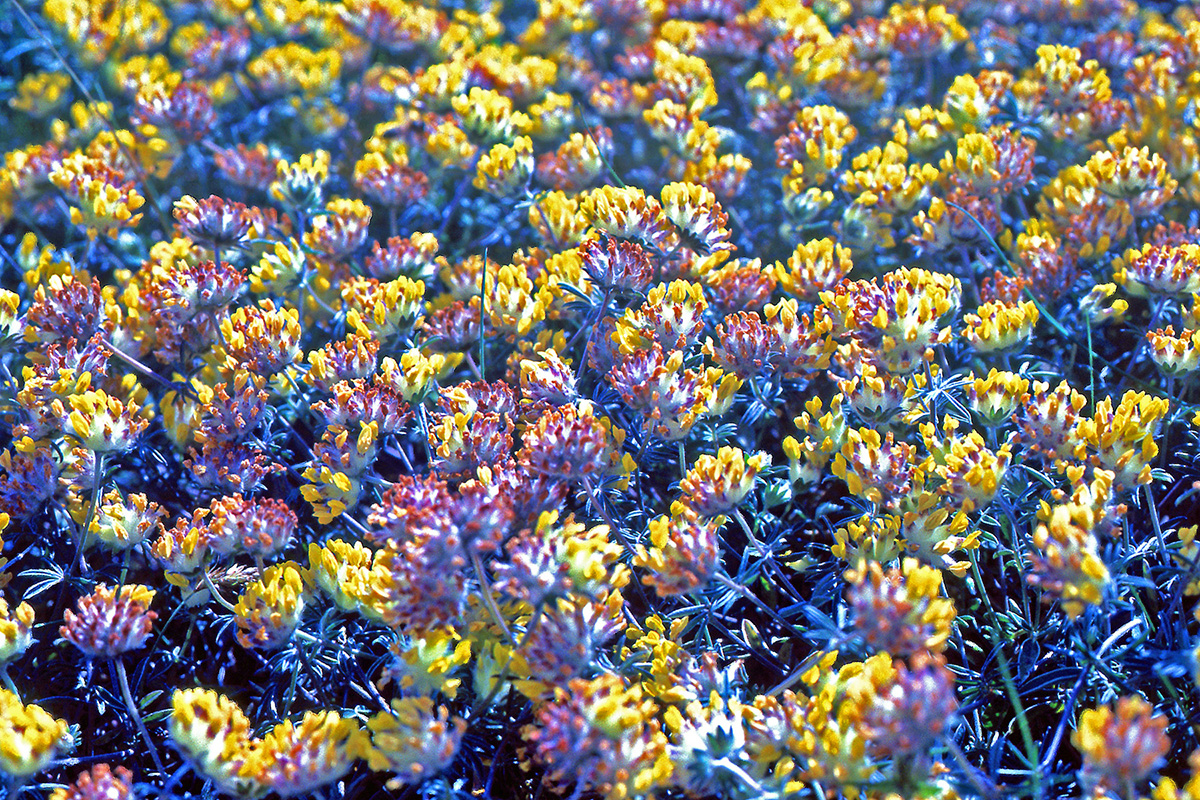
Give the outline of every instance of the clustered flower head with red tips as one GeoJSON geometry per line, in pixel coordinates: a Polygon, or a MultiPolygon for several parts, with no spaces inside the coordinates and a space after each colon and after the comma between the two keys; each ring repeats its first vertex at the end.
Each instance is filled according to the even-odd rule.
{"type": "Polygon", "coordinates": [[[64,624],[60,630],[62,636],[91,658],[112,658],[143,647],[152,630],[157,613],[148,609],[156,593],[147,587],[138,585],[121,586],[119,591],[101,584],[90,594],[79,599],[77,611],[64,610],[64,624]]]}

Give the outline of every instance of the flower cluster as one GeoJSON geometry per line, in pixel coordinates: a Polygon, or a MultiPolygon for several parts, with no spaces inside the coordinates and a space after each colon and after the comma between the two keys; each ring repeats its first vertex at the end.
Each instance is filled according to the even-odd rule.
{"type": "Polygon", "coordinates": [[[1200,710],[1200,546],[1200,133],[1200,11],[1153,0],[724,0],[477,2],[426,0],[45,0],[0,13],[7,79],[0,92],[0,772],[21,797],[421,797],[722,798],[1193,797],[1200,789],[1200,744],[1187,723],[1200,710]]]}

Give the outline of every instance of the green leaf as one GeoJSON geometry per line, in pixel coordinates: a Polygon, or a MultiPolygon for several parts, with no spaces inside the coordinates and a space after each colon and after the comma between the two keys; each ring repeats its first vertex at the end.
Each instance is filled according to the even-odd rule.
{"type": "Polygon", "coordinates": [[[792,497],[792,493],[790,481],[786,479],[778,479],[767,484],[762,493],[764,508],[773,508],[785,504],[790,501],[792,497]]]}

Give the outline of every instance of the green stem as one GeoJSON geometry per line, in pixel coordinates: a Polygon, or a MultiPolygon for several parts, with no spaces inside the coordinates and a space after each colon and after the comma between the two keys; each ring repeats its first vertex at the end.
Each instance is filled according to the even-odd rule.
{"type": "Polygon", "coordinates": [[[8,672],[8,663],[0,663],[0,679],[8,690],[17,698],[19,703],[21,699],[20,693],[12,678],[8,672]]]}
{"type": "Polygon", "coordinates": [[[480,555],[475,548],[468,546],[471,562],[480,585],[482,598],[497,625],[502,631],[509,642],[515,645],[516,639],[507,625],[492,594],[491,589],[486,577],[480,555]]]}
{"type": "Polygon", "coordinates": [[[159,774],[165,775],[166,771],[155,744],[149,733],[139,712],[133,697],[124,665],[122,660],[118,657],[113,659],[127,711],[134,722],[147,746],[150,755],[159,774]]]}
{"type": "Polygon", "coordinates": [[[237,615],[236,607],[223,597],[212,582],[207,570],[202,568],[201,573],[203,583],[209,591],[212,597],[223,607],[232,614],[237,615]]]}
{"type": "Polygon", "coordinates": [[[95,518],[103,488],[103,474],[105,458],[104,454],[96,453],[93,469],[93,490],[89,510],[84,522],[79,531],[79,541],[72,565],[71,574],[75,573],[81,566],[84,552],[90,531],[90,527],[95,518]]]}
{"type": "Polygon", "coordinates": [[[752,531],[740,508],[733,509],[733,515],[740,525],[746,535],[749,542],[755,549],[760,557],[765,558],[769,555],[768,551],[764,545],[759,541],[752,531]]]}
{"type": "Polygon", "coordinates": [[[625,535],[623,531],[609,513],[598,496],[589,478],[585,476],[582,480],[583,486],[591,502],[610,529],[618,538],[622,544],[629,552],[633,552],[632,544],[625,535]]]}
{"type": "Polygon", "coordinates": [[[988,623],[993,639],[994,650],[1006,695],[1016,714],[1016,720],[1029,766],[1033,799],[1038,800],[1043,796],[1037,746],[1034,740],[1025,709],[1017,690],[1007,658],[1002,649],[1004,638],[995,621],[995,612],[990,599],[986,592],[975,554],[971,552],[970,559],[972,572],[978,593],[983,600],[989,615],[988,623]]]}
{"type": "Polygon", "coordinates": [[[1151,489],[1151,484],[1145,484],[1143,487],[1145,497],[1152,523],[1153,528],[1160,548],[1161,553],[1165,556],[1168,551],[1157,508],[1151,489]]]}
{"type": "Polygon", "coordinates": [[[510,652],[506,660],[488,693],[481,702],[475,705],[472,710],[472,719],[487,709],[494,700],[510,673],[511,664],[517,651],[523,649],[542,617],[543,610],[542,606],[538,606],[526,627],[520,640],[510,652]]]}

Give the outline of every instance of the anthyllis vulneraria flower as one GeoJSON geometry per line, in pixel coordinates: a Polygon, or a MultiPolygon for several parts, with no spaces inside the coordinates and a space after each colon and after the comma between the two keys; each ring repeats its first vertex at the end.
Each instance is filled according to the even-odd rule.
{"type": "Polygon", "coordinates": [[[260,578],[246,587],[234,610],[238,629],[237,638],[242,647],[269,650],[278,648],[288,641],[299,624],[306,602],[306,591],[301,570],[293,561],[267,567],[260,578]]]}
{"type": "MultiPolygon", "coordinates": [[[[963,510],[968,512],[986,507],[995,497],[1003,484],[1012,456],[1011,447],[1007,442],[995,451],[988,448],[982,436],[975,430],[963,436],[950,436],[940,440],[936,437],[926,436],[926,444],[932,453],[936,451],[934,471],[944,482],[937,491],[947,502],[960,503],[963,510]]],[[[932,423],[922,426],[923,435],[933,428],[932,423]]]]}
{"type": "Polygon", "coordinates": [[[264,793],[249,780],[238,775],[243,752],[247,749],[250,738],[250,721],[238,705],[225,696],[210,690],[195,688],[175,691],[172,697],[173,712],[170,718],[168,728],[172,742],[198,773],[213,781],[219,789],[236,796],[256,796],[264,793]]]}
{"type": "Polygon", "coordinates": [[[7,602],[0,596],[0,668],[21,656],[33,642],[32,629],[34,618],[34,608],[26,602],[22,602],[11,610],[7,602]]]}
{"type": "Polygon", "coordinates": [[[1147,147],[1126,147],[1119,153],[1103,151],[1095,153],[1084,166],[1096,177],[1098,190],[1128,204],[1130,213],[1135,217],[1151,216],[1170,200],[1178,187],[1178,183],[1172,176],[1167,162],[1157,153],[1151,153],[1147,147]]]}
{"type": "Polygon", "coordinates": [[[549,600],[543,608],[539,624],[530,627],[521,640],[521,647],[516,651],[515,671],[523,679],[516,682],[516,687],[530,698],[547,697],[555,686],[565,686],[570,679],[589,673],[607,644],[621,633],[627,624],[623,615],[624,601],[619,592],[610,592],[601,603],[577,596],[549,600]]]}
{"type": "Polygon", "coordinates": [[[330,162],[330,154],[323,150],[318,150],[313,153],[302,154],[294,163],[281,160],[276,163],[276,179],[269,188],[272,197],[287,206],[303,211],[310,211],[319,207],[323,199],[323,187],[328,178],[330,162]]]}
{"type": "Polygon", "coordinates": [[[712,412],[722,400],[740,385],[740,379],[733,375],[723,376],[720,369],[710,368],[699,371],[683,368],[684,352],[676,349],[667,356],[657,341],[648,348],[638,348],[624,357],[609,371],[608,380],[626,403],[640,415],[646,431],[666,441],[674,441],[684,438],[702,417],[712,412]],[[725,381],[735,381],[732,386],[725,381]]]}
{"type": "Polygon", "coordinates": [[[303,237],[304,244],[331,259],[341,259],[350,256],[365,244],[372,215],[372,208],[358,199],[334,198],[327,203],[322,214],[315,215],[310,229],[303,237]]]}
{"type": "Polygon", "coordinates": [[[1184,296],[1200,291],[1200,244],[1158,245],[1147,243],[1139,249],[1130,249],[1113,262],[1113,280],[1133,296],[1161,298],[1166,297],[1184,296]]]}
{"type": "Polygon", "coordinates": [[[663,215],[673,223],[681,232],[684,243],[702,253],[733,249],[728,242],[731,234],[726,226],[727,218],[711,189],[691,183],[672,183],[664,187],[661,193],[663,215]]]}
{"type": "Polygon", "coordinates": [[[532,140],[527,136],[519,136],[510,144],[502,142],[493,145],[490,150],[480,156],[477,162],[474,187],[500,198],[509,197],[524,189],[533,173],[534,164],[532,140]]]}
{"type": "Polygon", "coordinates": [[[11,691],[0,689],[0,772],[19,779],[33,775],[46,767],[55,754],[57,748],[69,729],[66,722],[55,718],[39,706],[32,704],[26,705],[11,691]]]}
{"type": "Polygon", "coordinates": [[[379,686],[395,685],[405,696],[433,697],[439,694],[454,699],[463,681],[458,676],[472,658],[472,640],[460,638],[454,628],[439,628],[426,633],[399,637],[390,647],[392,658],[380,673],[379,686]]]}
{"type": "Polygon", "coordinates": [[[359,543],[350,544],[340,539],[334,539],[321,546],[314,542],[309,544],[309,566],[303,573],[305,581],[321,590],[340,610],[350,612],[357,611],[378,622],[371,604],[374,587],[374,577],[373,566],[375,554],[371,549],[359,543]]]}
{"type": "Polygon", "coordinates": [[[831,290],[848,275],[853,267],[851,251],[829,238],[812,240],[798,245],[785,263],[777,262],[772,268],[778,279],[780,289],[802,300],[815,301],[821,292],[831,290]]]}
{"type": "Polygon", "coordinates": [[[1068,617],[1075,618],[1089,605],[1098,605],[1102,602],[1103,592],[1110,579],[1109,571],[1098,554],[1098,543],[1093,531],[1103,515],[1102,507],[1105,497],[1096,495],[1103,490],[1084,485],[1079,488],[1069,502],[1051,507],[1045,503],[1040,514],[1041,519],[1033,534],[1034,551],[1028,554],[1032,566],[1027,578],[1029,584],[1042,588],[1046,593],[1043,600],[1049,602],[1058,597],[1068,617]]]}
{"type": "Polygon", "coordinates": [[[968,377],[965,387],[968,406],[985,426],[993,427],[1008,423],[1021,403],[1029,386],[1029,380],[1010,372],[1002,372],[993,368],[985,378],[977,378],[973,372],[968,377]]]}
{"type": "Polygon", "coordinates": [[[180,230],[184,236],[217,252],[239,248],[248,240],[251,222],[247,208],[243,203],[228,201],[215,195],[200,201],[188,194],[175,203],[173,213],[180,230]]]}
{"type": "Polygon", "coordinates": [[[669,250],[680,238],[664,214],[660,203],[636,187],[622,187],[605,186],[587,193],[581,201],[580,214],[597,230],[615,238],[631,240],[669,250]]]}
{"type": "Polygon", "coordinates": [[[954,276],[913,268],[904,268],[870,281],[844,281],[833,289],[821,293],[820,297],[834,319],[836,335],[847,336],[890,371],[905,374],[912,372],[932,357],[934,346],[948,343],[951,339],[950,327],[939,327],[940,320],[960,306],[961,284],[954,276]]]}
{"type": "Polygon", "coordinates": [[[1024,344],[1028,341],[1040,316],[1035,304],[1029,300],[1012,304],[996,301],[980,305],[976,313],[964,315],[964,336],[974,349],[982,353],[1009,350],[1024,344]]]}
{"type": "Polygon", "coordinates": [[[112,658],[143,646],[151,633],[153,621],[158,615],[149,609],[156,592],[142,585],[124,585],[119,593],[102,583],[90,594],[79,599],[77,613],[68,609],[64,611],[64,624],[60,629],[60,634],[91,658],[112,658]]]}
{"type": "Polygon", "coordinates": [[[605,475],[633,465],[624,463],[632,458],[626,453],[622,459],[621,447],[625,436],[624,430],[614,427],[607,417],[597,417],[591,402],[581,401],[577,404],[546,410],[523,435],[523,447],[517,455],[518,462],[534,473],[556,477],[565,480],[581,480],[605,475]]]}
{"type": "Polygon", "coordinates": [[[1116,488],[1126,488],[1151,483],[1151,465],[1159,451],[1155,436],[1170,407],[1169,400],[1130,390],[1126,392],[1115,410],[1110,396],[1098,403],[1093,418],[1081,420],[1076,431],[1080,444],[1076,455],[1082,458],[1086,448],[1093,451],[1092,461],[1097,467],[1114,471],[1116,488]]]}
{"type": "Polygon", "coordinates": [[[378,712],[367,720],[367,728],[370,733],[370,743],[364,749],[364,756],[372,770],[396,773],[388,787],[395,789],[406,783],[417,782],[434,776],[450,765],[456,755],[467,724],[459,716],[451,717],[445,706],[436,707],[430,697],[407,697],[391,701],[390,710],[378,712]]]}
{"type": "Polygon", "coordinates": [[[805,403],[805,411],[794,419],[794,423],[804,437],[802,441],[792,436],[785,437],[782,444],[783,451],[789,461],[789,478],[794,483],[811,483],[819,480],[829,462],[839,453],[845,440],[847,425],[843,409],[844,395],[838,394],[831,399],[828,411],[821,397],[814,397],[805,403]]]}
{"type": "Polygon", "coordinates": [[[50,800],[132,800],[135,796],[133,787],[132,772],[121,765],[114,768],[105,763],[99,763],[80,773],[73,784],[55,789],[50,796],[50,800]]]}
{"type": "Polygon", "coordinates": [[[690,509],[684,508],[677,514],[655,518],[648,523],[649,546],[638,544],[633,561],[634,566],[644,569],[643,583],[652,586],[660,597],[689,593],[703,588],[720,568],[720,551],[719,532],[726,520],[721,516],[700,518],[690,509]]]}
{"type": "Polygon", "coordinates": [[[271,300],[262,300],[258,306],[242,306],[221,321],[222,340],[228,354],[228,367],[233,370],[245,370],[257,377],[269,378],[298,363],[302,356],[300,344],[301,329],[298,309],[277,309],[271,300]]]}
{"type": "Polygon", "coordinates": [[[748,456],[739,448],[724,446],[719,448],[715,456],[704,454],[698,457],[680,483],[681,497],[673,511],[679,512],[685,509],[701,517],[712,517],[727,513],[737,507],[753,490],[759,474],[771,464],[770,455],[761,452],[748,456]]]}
{"type": "Polygon", "coordinates": [[[71,203],[70,216],[72,223],[85,229],[89,238],[94,239],[99,235],[115,239],[122,229],[137,226],[143,217],[138,211],[145,203],[144,198],[122,172],[107,165],[98,159],[77,152],[60,161],[49,176],[50,181],[61,190],[71,203]]]}
{"type": "Polygon", "coordinates": [[[1120,697],[1115,704],[1083,711],[1077,728],[1072,735],[1072,743],[1083,755],[1083,769],[1079,772],[1086,791],[1110,792],[1124,798],[1138,798],[1137,786],[1157,771],[1170,747],[1170,741],[1165,732],[1169,722],[1166,716],[1156,713],[1153,707],[1139,695],[1120,697]]]}
{"type": "Polygon", "coordinates": [[[208,532],[208,543],[215,552],[225,554],[244,552],[258,558],[274,556],[286,548],[296,530],[298,521],[295,512],[282,500],[266,498],[244,498],[239,494],[212,501],[210,505],[211,514],[207,522],[208,532]]]}
{"type": "Polygon", "coordinates": [[[166,512],[156,503],[149,501],[145,494],[133,493],[123,497],[119,490],[113,490],[103,496],[92,521],[88,535],[89,541],[94,540],[114,550],[122,551],[134,548],[146,542],[157,528],[166,512]]]}
{"type": "Polygon", "coordinates": [[[136,439],[147,428],[148,420],[138,416],[139,408],[135,403],[125,404],[120,399],[108,395],[103,391],[97,390],[72,394],[69,399],[72,409],[69,419],[71,428],[84,447],[99,454],[124,452],[132,447],[136,439]]]}
{"type": "Polygon", "coordinates": [[[524,737],[534,745],[536,757],[548,767],[547,782],[565,788],[576,785],[584,791],[598,792],[609,800],[645,795],[668,780],[673,769],[667,753],[667,740],[655,715],[658,706],[645,696],[640,685],[629,686],[620,676],[603,674],[593,679],[575,678],[566,689],[556,688],[554,698],[534,711],[536,723],[525,728],[524,737]]]}
{"type": "Polygon", "coordinates": [[[894,431],[887,431],[886,437],[881,437],[879,432],[871,427],[847,430],[844,443],[835,456],[831,472],[846,483],[850,493],[876,504],[891,508],[910,490],[918,464],[915,447],[909,443],[895,440],[894,431]]]}
{"type": "Polygon", "coordinates": [[[847,572],[850,606],[854,613],[855,629],[872,649],[902,657],[925,651],[940,652],[951,631],[955,613],[953,601],[941,596],[942,576],[940,570],[922,565],[915,559],[905,558],[900,569],[892,568],[884,571],[876,561],[847,572]]]}
{"type": "Polygon", "coordinates": [[[552,599],[572,594],[600,597],[627,584],[629,577],[628,568],[619,562],[622,546],[611,541],[608,526],[589,527],[577,521],[572,515],[562,518],[556,509],[540,512],[534,525],[518,533],[505,545],[509,561],[493,564],[496,577],[494,587],[498,593],[537,607],[552,599]]]}
{"type": "Polygon", "coordinates": [[[1197,331],[1191,328],[1184,328],[1177,335],[1174,326],[1169,325],[1164,328],[1146,332],[1146,340],[1150,346],[1149,355],[1164,374],[1170,376],[1185,376],[1200,369],[1200,339],[1196,337],[1197,331]]]}
{"type": "Polygon", "coordinates": [[[355,720],[341,717],[337,711],[305,712],[298,725],[286,719],[261,738],[254,740],[242,753],[238,776],[250,780],[265,790],[286,798],[304,796],[343,777],[363,753],[366,742],[366,734],[355,720]]]}
{"type": "Polygon", "coordinates": [[[919,652],[907,662],[897,661],[893,679],[880,689],[858,723],[866,742],[867,750],[875,755],[909,760],[927,758],[929,749],[951,730],[958,710],[958,703],[954,690],[955,679],[942,656],[919,652]]]}
{"type": "Polygon", "coordinates": [[[1048,460],[1055,460],[1073,454],[1076,442],[1076,429],[1081,420],[1081,413],[1088,399],[1064,380],[1052,390],[1048,383],[1035,380],[1021,398],[1022,407],[1015,416],[1019,426],[1019,441],[1027,445],[1033,452],[1041,454],[1048,460]]]}

